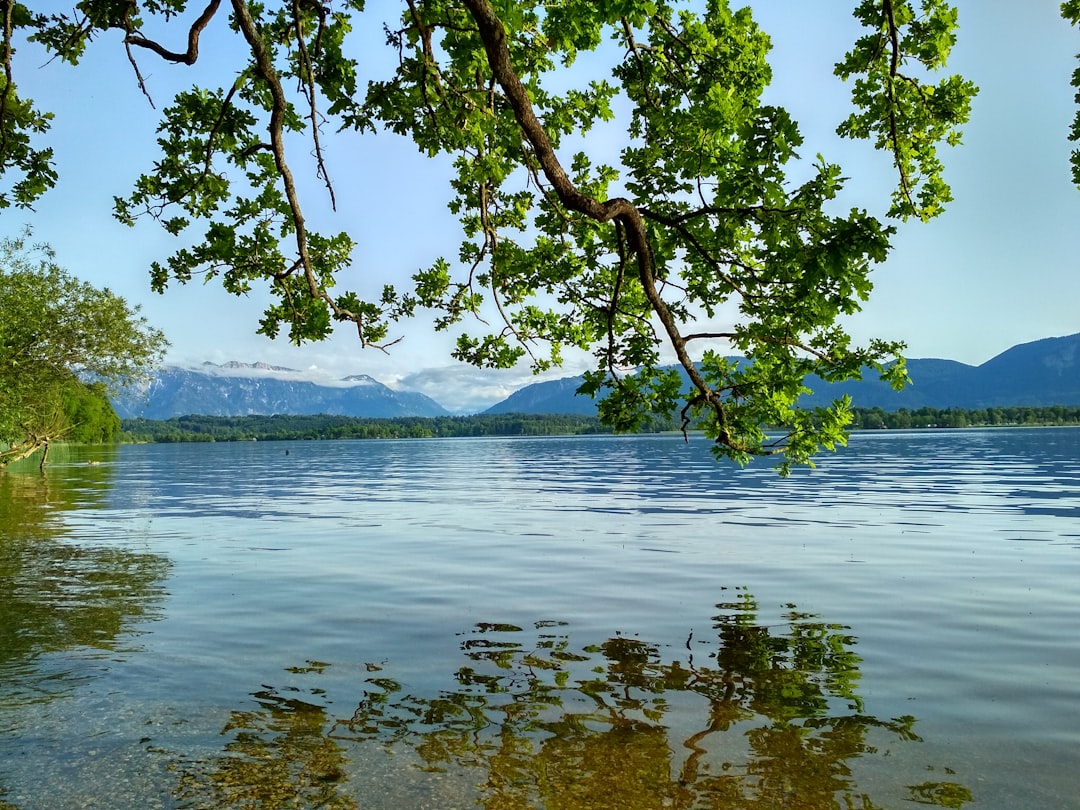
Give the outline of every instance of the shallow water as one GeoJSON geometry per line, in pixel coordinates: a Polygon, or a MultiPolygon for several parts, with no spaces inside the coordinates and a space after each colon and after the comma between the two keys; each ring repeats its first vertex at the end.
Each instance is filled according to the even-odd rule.
{"type": "Polygon", "coordinates": [[[123,446],[48,471],[0,475],[0,808],[362,807],[367,808],[883,808],[887,807],[1080,808],[1080,429],[859,434],[844,451],[781,480],[762,464],[742,471],[713,461],[704,444],[669,436],[123,446]]]}

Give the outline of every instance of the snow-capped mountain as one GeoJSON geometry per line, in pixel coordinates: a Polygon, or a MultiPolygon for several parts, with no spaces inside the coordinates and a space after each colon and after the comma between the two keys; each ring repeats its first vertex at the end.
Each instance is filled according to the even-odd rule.
{"type": "Polygon", "coordinates": [[[223,416],[290,414],[326,414],[376,418],[447,415],[448,411],[429,397],[416,392],[394,390],[367,375],[352,375],[343,379],[317,383],[306,378],[297,370],[260,363],[247,364],[232,361],[223,364],[205,363],[195,368],[168,366],[159,369],[146,385],[113,398],[113,407],[121,418],[163,419],[192,414],[223,416]]]}

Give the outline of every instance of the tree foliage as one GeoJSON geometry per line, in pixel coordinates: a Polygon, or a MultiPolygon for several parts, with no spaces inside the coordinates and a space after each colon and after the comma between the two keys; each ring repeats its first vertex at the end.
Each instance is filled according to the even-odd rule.
{"type": "MultiPolygon", "coordinates": [[[[887,257],[896,224],[843,204],[843,169],[825,158],[803,159],[803,135],[786,110],[761,100],[770,79],[769,40],[747,9],[733,10],[725,0],[553,0],[405,0],[384,31],[397,63],[388,75],[360,75],[352,29],[381,23],[361,0],[189,3],[184,0],[79,0],[72,12],[39,12],[13,0],[0,0],[5,22],[3,94],[0,98],[0,165],[13,183],[0,202],[25,206],[56,181],[49,151],[33,145],[50,118],[17,94],[12,43],[24,36],[73,65],[98,35],[118,29],[140,85],[145,59],[194,65],[207,27],[230,25],[247,64],[215,86],[185,89],[162,112],[159,159],[114,206],[121,222],[148,217],[189,244],[150,268],[156,290],[197,277],[215,278],[234,295],[265,284],[275,295],[258,328],[271,337],[285,329],[294,342],[324,339],[338,322],[352,325],[364,345],[387,347],[394,320],[433,310],[437,330],[477,315],[479,330],[461,333],[453,355],[481,367],[505,367],[526,360],[538,371],[559,364],[568,348],[591,350],[597,359],[582,391],[604,397],[600,415],[617,430],[633,430],[655,415],[703,425],[717,452],[740,460],[780,451],[794,464],[845,439],[849,402],[818,409],[799,406],[807,374],[831,381],[856,377],[869,365],[898,387],[906,380],[898,343],[878,340],[856,347],[838,322],[858,309],[871,291],[870,271],[887,257]],[[388,284],[374,297],[335,286],[355,247],[348,233],[319,232],[305,220],[306,190],[297,172],[314,173],[334,204],[337,192],[321,144],[335,131],[350,138],[388,130],[413,139],[421,156],[453,158],[448,204],[461,221],[462,241],[415,274],[409,291],[388,284]],[[627,145],[617,154],[598,151],[579,136],[612,119],[624,127],[627,145]],[[573,83],[577,57],[591,50],[609,62],[604,77],[573,83]],[[688,395],[660,360],[673,353],[694,384],[688,395]],[[162,43],[183,40],[187,49],[174,51],[162,43]],[[764,425],[781,426],[782,436],[766,435],[764,425]],[[734,349],[746,362],[724,360],[734,349]]],[[[896,221],[933,218],[950,199],[937,148],[958,142],[976,88],[962,78],[942,73],[957,30],[957,11],[942,0],[860,0],[854,10],[865,32],[835,68],[852,87],[853,112],[838,125],[841,135],[869,140],[889,155],[898,175],[888,217],[896,221]]]]}
{"type": "Polygon", "coordinates": [[[64,438],[69,441],[81,444],[99,444],[113,442],[120,438],[121,420],[112,407],[106,386],[101,382],[85,383],[80,381],[68,390],[63,401],[66,430],[64,438]]]}
{"type": "Polygon", "coordinates": [[[47,246],[30,247],[26,236],[0,241],[0,465],[31,454],[59,437],[96,442],[116,437],[120,424],[107,399],[109,387],[126,386],[141,378],[149,368],[161,358],[166,344],[163,335],[151,326],[124,299],[107,290],[80,281],[55,264],[47,246]]]}

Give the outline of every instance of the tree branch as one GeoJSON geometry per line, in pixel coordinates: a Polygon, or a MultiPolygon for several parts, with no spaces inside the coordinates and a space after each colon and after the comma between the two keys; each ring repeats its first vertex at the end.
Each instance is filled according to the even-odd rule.
{"type": "Polygon", "coordinates": [[[617,197],[601,202],[581,192],[570,179],[559,161],[546,131],[535,115],[528,93],[512,66],[505,28],[488,0],[463,0],[476,23],[494,77],[502,89],[520,127],[533,150],[544,174],[565,206],[601,223],[616,222],[623,227],[629,248],[636,255],[639,280],[654,312],[661,322],[679,361],[704,400],[716,411],[720,427],[720,440],[728,442],[722,403],[718,395],[707,383],[686,351],[686,343],[671,311],[656,289],[653,256],[641,212],[626,198],[617,197]]]}
{"type": "Polygon", "coordinates": [[[7,114],[8,101],[12,92],[13,82],[12,57],[13,51],[11,44],[12,32],[13,0],[3,0],[3,59],[5,79],[5,85],[0,96],[0,158],[7,154],[7,127],[3,124],[7,114]]]}
{"type": "Polygon", "coordinates": [[[900,146],[896,98],[894,84],[899,75],[899,65],[900,51],[899,32],[892,0],[883,0],[883,8],[885,12],[889,29],[889,39],[891,48],[889,74],[886,85],[889,102],[889,125],[894,163],[899,174],[902,193],[913,211],[918,211],[912,193],[911,181],[907,174],[900,146]]]}
{"type": "Polygon", "coordinates": [[[155,41],[136,33],[129,33],[124,43],[148,49],[168,61],[189,65],[193,65],[197,60],[199,53],[199,37],[217,11],[221,0],[210,0],[207,6],[190,28],[188,34],[187,50],[182,53],[170,51],[155,41]]]}
{"type": "Polygon", "coordinates": [[[272,98],[272,108],[268,128],[271,141],[271,149],[278,174],[281,178],[290,208],[296,235],[296,241],[300,264],[303,268],[311,294],[317,298],[328,298],[318,285],[312,266],[308,247],[306,227],[293,175],[286,159],[283,132],[284,121],[288,103],[271,56],[244,0],[231,0],[236,21],[251,50],[259,74],[266,83],[272,98]]]}
{"type": "MultiPolygon", "coordinates": [[[[319,116],[317,108],[317,97],[313,64],[305,42],[300,7],[298,0],[293,0],[292,8],[297,40],[298,53],[302,67],[302,80],[304,84],[304,93],[308,102],[315,156],[317,167],[317,176],[323,180],[329,195],[332,210],[337,210],[335,192],[325,165],[319,133],[319,116]]],[[[326,12],[320,5],[318,9],[319,27],[316,37],[316,58],[324,29],[326,12]]]]}
{"type": "Polygon", "coordinates": [[[307,288],[312,298],[325,302],[336,319],[356,323],[361,345],[384,349],[384,345],[373,345],[364,330],[364,316],[339,305],[320,283],[316,275],[309,248],[307,229],[294,178],[287,161],[283,131],[288,102],[271,55],[266,46],[245,0],[231,0],[237,25],[249,45],[259,75],[265,82],[272,98],[272,104],[269,124],[270,146],[277,172],[283,184],[293,223],[298,257],[296,267],[302,267],[307,288]]]}

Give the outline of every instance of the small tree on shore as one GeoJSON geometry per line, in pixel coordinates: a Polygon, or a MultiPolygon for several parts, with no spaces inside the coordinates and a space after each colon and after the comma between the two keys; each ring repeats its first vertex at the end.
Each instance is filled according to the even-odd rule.
{"type": "Polygon", "coordinates": [[[52,253],[47,246],[31,246],[27,235],[0,241],[0,467],[42,451],[42,467],[46,462],[49,443],[85,426],[76,423],[79,412],[98,414],[93,419],[102,420],[101,405],[90,407],[109,390],[137,382],[160,360],[167,344],[162,333],[148,324],[123,298],[77,279],[56,264],[52,253]]]}

